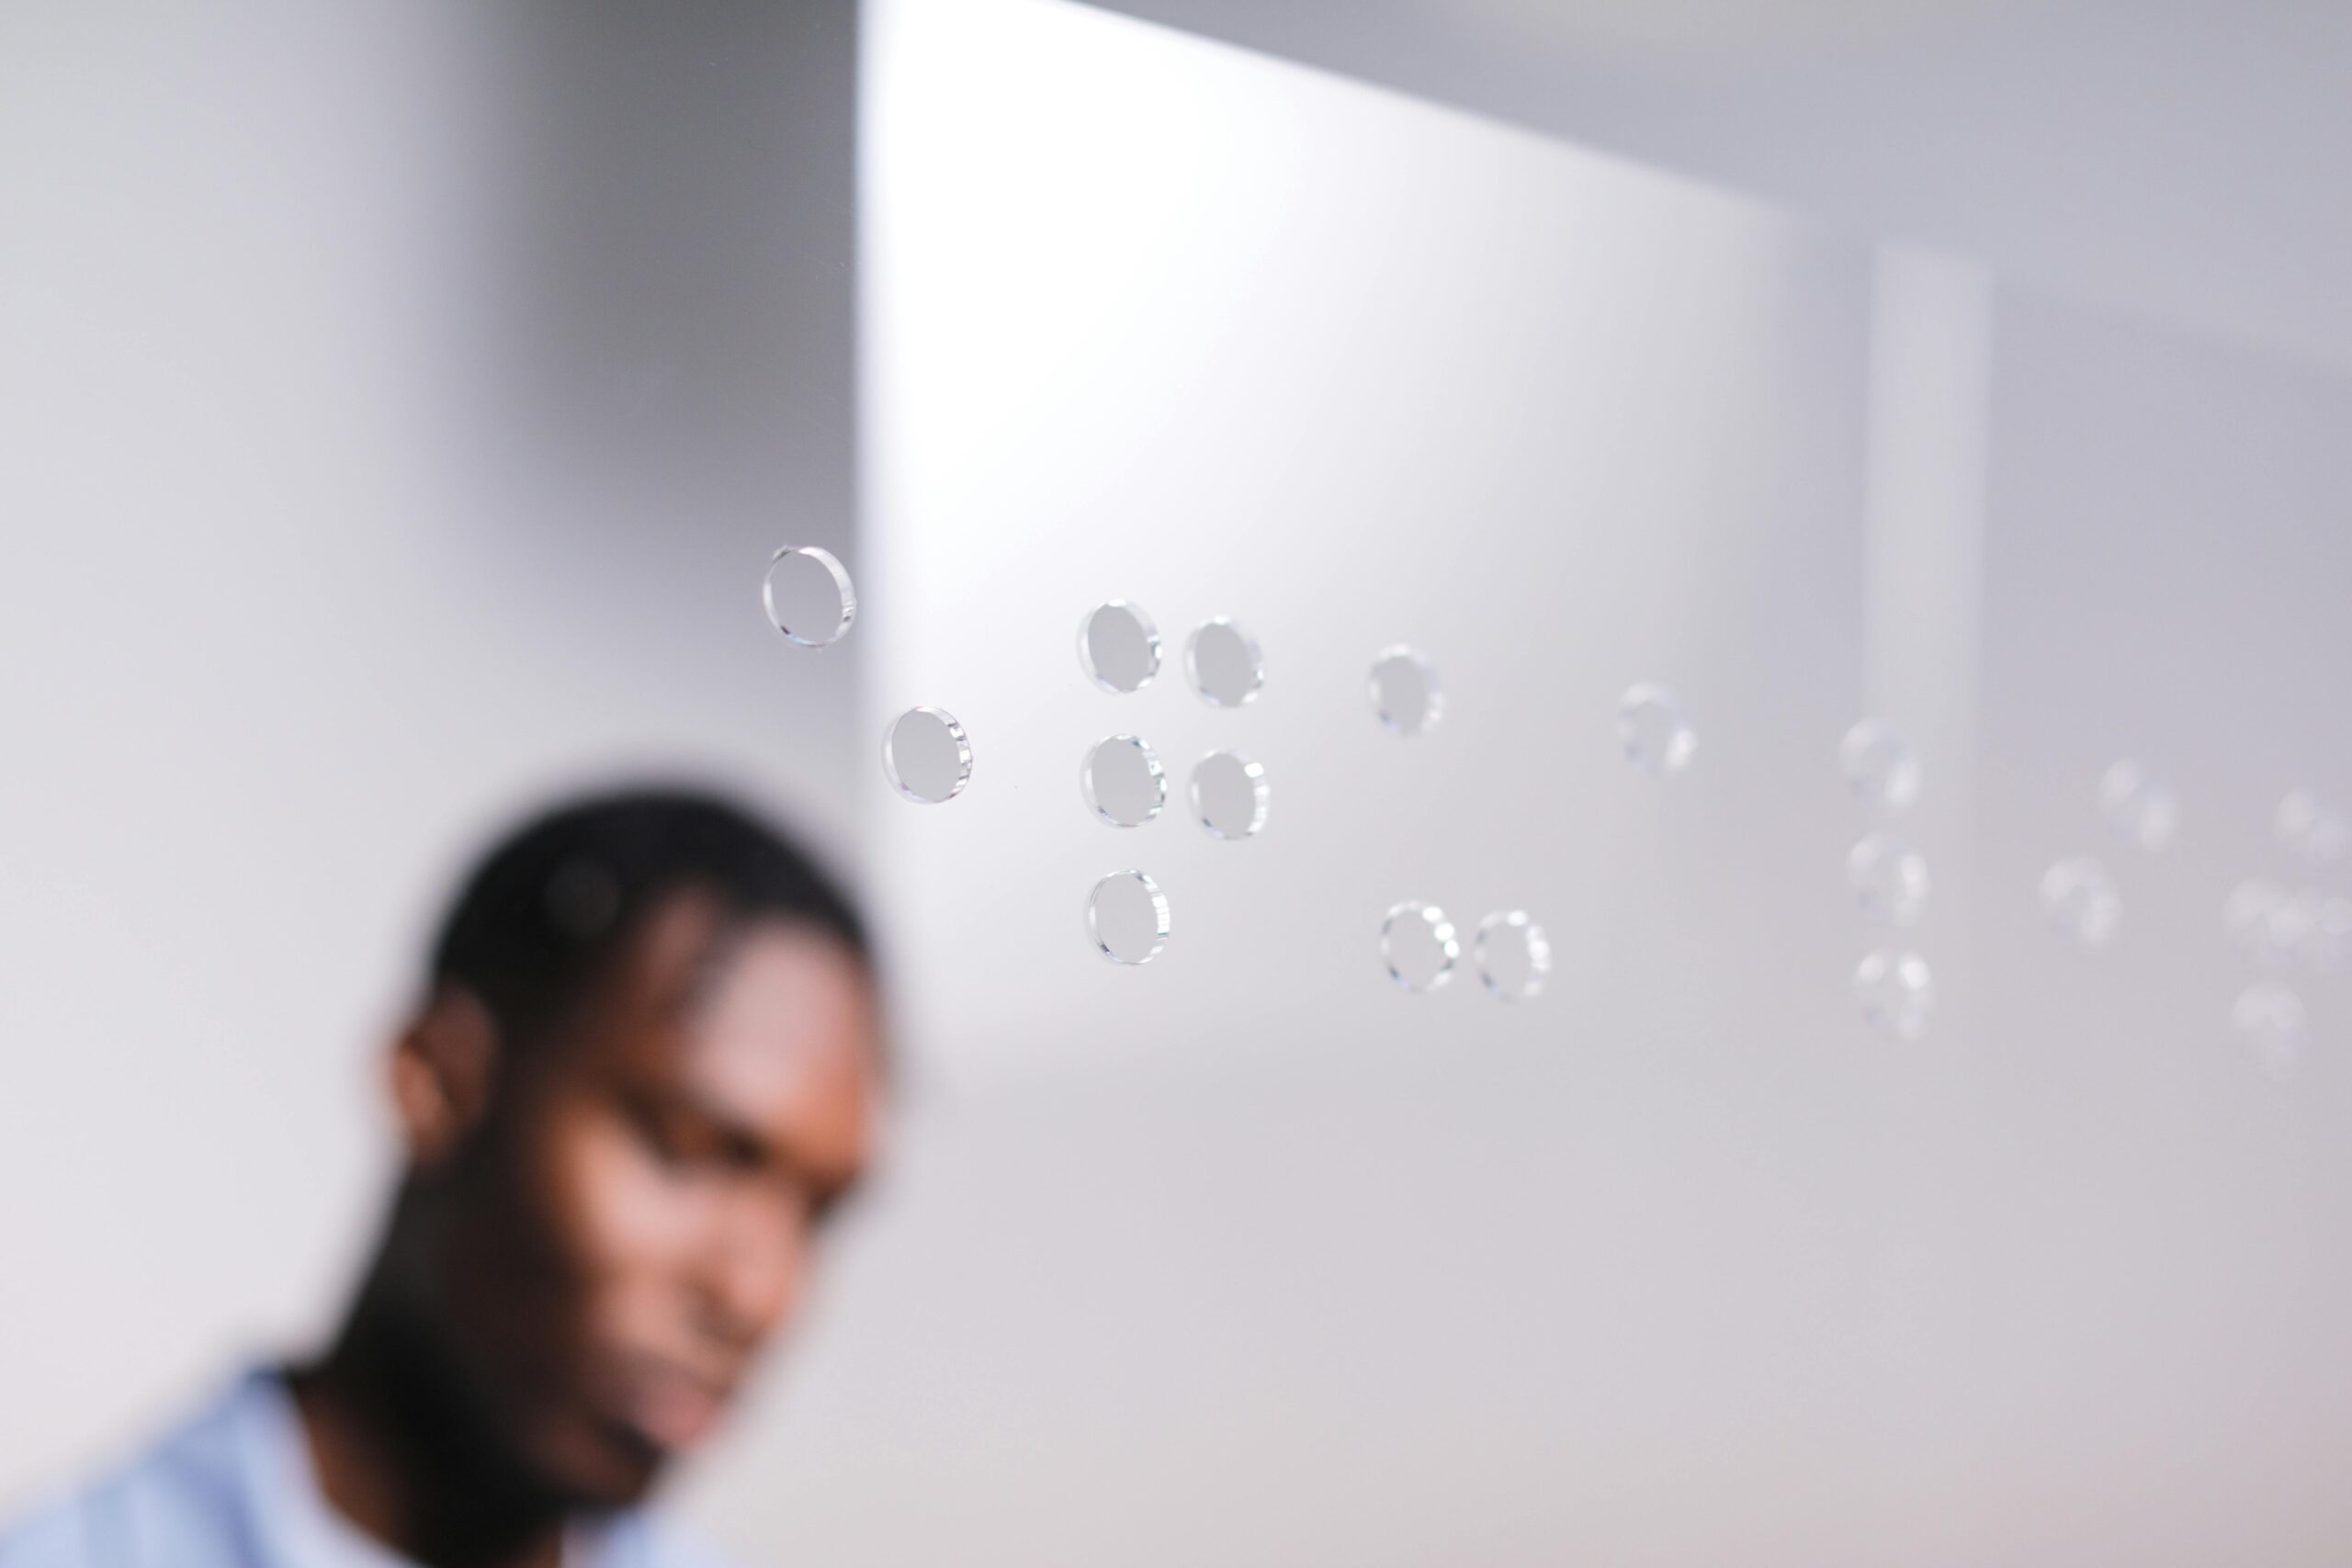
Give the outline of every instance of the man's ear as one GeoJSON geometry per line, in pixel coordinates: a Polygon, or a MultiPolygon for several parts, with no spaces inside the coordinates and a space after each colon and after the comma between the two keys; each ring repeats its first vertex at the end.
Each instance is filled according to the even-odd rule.
{"type": "Polygon", "coordinates": [[[392,1099],[411,1165],[420,1170],[446,1162],[484,1115],[498,1066],[499,1044],[495,1023],[479,998],[462,987],[444,987],[436,990],[395,1042],[389,1068],[392,1099]]]}

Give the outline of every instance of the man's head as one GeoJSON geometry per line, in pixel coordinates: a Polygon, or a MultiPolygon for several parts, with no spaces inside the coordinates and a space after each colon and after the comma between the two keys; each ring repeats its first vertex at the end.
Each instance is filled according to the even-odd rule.
{"type": "Polygon", "coordinates": [[[396,1045],[391,1082],[410,1162],[386,1263],[400,1300],[483,1437],[540,1487],[586,1505],[622,1505],[641,1495],[670,1455],[695,1443],[723,1412],[762,1344],[788,1318],[803,1283],[814,1231],[866,1163],[881,1051],[865,934],[849,903],[798,851],[738,809],[698,795],[641,793],[584,801],[539,818],[494,849],[460,891],[433,949],[428,998],[396,1045]]]}

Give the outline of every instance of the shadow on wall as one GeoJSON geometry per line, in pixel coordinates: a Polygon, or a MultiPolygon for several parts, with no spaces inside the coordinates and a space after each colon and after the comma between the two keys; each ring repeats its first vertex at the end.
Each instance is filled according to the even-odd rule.
{"type": "Polygon", "coordinates": [[[844,530],[854,505],[855,0],[689,0],[655,6],[599,0],[581,5],[538,4],[503,13],[497,21],[512,133],[489,191],[498,257],[481,308],[503,374],[519,378],[516,414],[548,456],[636,484],[692,480],[694,491],[758,508],[780,497],[844,530]]]}

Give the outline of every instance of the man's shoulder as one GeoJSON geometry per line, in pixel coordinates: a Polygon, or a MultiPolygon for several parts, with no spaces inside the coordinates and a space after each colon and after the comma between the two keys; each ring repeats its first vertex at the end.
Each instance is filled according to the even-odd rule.
{"type": "Polygon", "coordinates": [[[53,1501],[0,1529],[0,1568],[84,1568],[99,1561],[89,1546],[84,1529],[79,1496],[53,1501]]]}
{"type": "Polygon", "coordinates": [[[253,1560],[246,1543],[231,1412],[238,1394],[233,1391],[175,1429],[125,1464],[0,1528],[0,1568],[135,1568],[167,1562],[180,1568],[243,1568],[253,1560]]]}
{"type": "MultiPolygon", "coordinates": [[[[0,1523],[0,1568],[255,1568],[311,1555],[291,1547],[269,1518],[271,1477],[254,1472],[271,1469],[266,1418],[281,1393],[267,1373],[253,1373],[239,1382],[128,1462],[20,1518],[0,1523]]],[[[589,1558],[599,1568],[733,1568],[733,1564],[658,1510],[637,1510],[609,1521],[589,1558]]]]}
{"type": "Polygon", "coordinates": [[[0,1568],[140,1568],[169,1562],[175,1568],[246,1568],[250,1562],[233,1495],[210,1486],[184,1470],[142,1459],[38,1509],[0,1530],[0,1568]]]}
{"type": "MultiPolygon", "coordinates": [[[[598,1562],[610,1562],[614,1568],[737,1568],[732,1559],[719,1554],[690,1531],[680,1527],[661,1509],[651,1509],[632,1515],[617,1529],[610,1550],[598,1562]]],[[[15,1568],[1,1559],[0,1568],[15,1568]]]]}

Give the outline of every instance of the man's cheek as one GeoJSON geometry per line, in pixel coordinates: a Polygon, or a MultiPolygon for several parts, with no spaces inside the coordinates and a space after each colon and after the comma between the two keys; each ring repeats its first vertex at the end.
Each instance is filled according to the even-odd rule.
{"type": "Polygon", "coordinates": [[[669,1256],[692,1245],[695,1183],[658,1160],[631,1129],[616,1121],[602,1120],[578,1129],[560,1152],[555,1183],[559,1223],[576,1270],[591,1278],[627,1274],[661,1267],[669,1256]]]}

